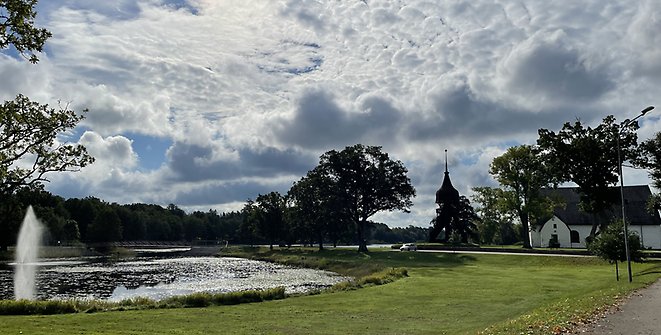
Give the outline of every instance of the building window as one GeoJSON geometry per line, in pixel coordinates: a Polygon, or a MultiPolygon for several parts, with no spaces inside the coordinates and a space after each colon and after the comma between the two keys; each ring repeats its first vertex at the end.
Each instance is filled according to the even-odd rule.
{"type": "Polygon", "coordinates": [[[553,229],[557,229],[557,224],[553,224],[553,229]]]}
{"type": "Polygon", "coordinates": [[[580,236],[578,231],[573,230],[572,229],[570,233],[571,243],[580,243],[580,236]]]}

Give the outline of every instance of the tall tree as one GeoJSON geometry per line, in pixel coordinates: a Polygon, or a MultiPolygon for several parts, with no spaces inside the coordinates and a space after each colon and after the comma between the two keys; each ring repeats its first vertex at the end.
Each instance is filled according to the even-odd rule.
{"type": "Polygon", "coordinates": [[[501,203],[504,209],[516,215],[522,224],[524,248],[532,248],[529,235],[530,223],[539,218],[551,206],[547,197],[541,195],[540,191],[550,185],[551,181],[547,167],[536,149],[528,145],[522,145],[509,148],[504,154],[494,159],[490,167],[490,172],[500,184],[503,189],[501,203]]]}
{"type": "MultiPolygon", "coordinates": [[[[640,156],[634,160],[634,165],[643,168],[648,169],[650,177],[652,178],[654,187],[658,190],[661,189],[661,132],[659,132],[652,138],[647,140],[640,144],[639,149],[640,156]]],[[[649,208],[656,210],[661,210],[661,196],[657,194],[650,199],[649,208]]]]}
{"type": "MultiPolygon", "coordinates": [[[[619,167],[618,162],[618,136],[621,150],[622,161],[630,160],[637,157],[637,122],[632,122],[623,127],[615,122],[615,118],[610,114],[595,128],[585,126],[579,121],[572,123],[567,122],[558,133],[545,129],[539,129],[538,144],[543,154],[543,159],[553,174],[553,178],[555,183],[573,182],[577,185],[580,196],[580,208],[586,212],[597,215],[612,206],[617,199],[617,192],[609,188],[617,183],[619,167]]],[[[589,236],[594,237],[599,227],[603,230],[608,223],[606,217],[601,220],[596,220],[589,236]]]]}
{"type": "Polygon", "coordinates": [[[341,202],[341,198],[334,195],[333,182],[328,175],[322,173],[322,168],[318,167],[306,173],[308,174],[293,185],[287,196],[292,204],[291,211],[291,221],[294,222],[301,237],[305,236],[318,243],[319,250],[323,249],[324,240],[328,238],[336,242],[338,237],[341,236],[347,227],[345,218],[344,207],[341,202]]]}
{"type": "MultiPolygon", "coordinates": [[[[0,203],[9,203],[12,195],[19,189],[24,187],[31,188],[47,180],[46,176],[49,172],[66,171],[74,171],[93,162],[93,158],[88,155],[84,147],[80,145],[62,144],[56,141],[57,135],[76,126],[82,117],[65,107],[57,110],[33,101],[23,95],[19,95],[12,101],[5,101],[0,107],[0,203]]],[[[34,64],[38,61],[37,53],[42,51],[44,43],[52,34],[46,30],[34,26],[36,0],[1,0],[0,5],[0,50],[11,48],[34,64]]],[[[0,223],[0,235],[13,236],[17,234],[17,226],[8,215],[2,215],[0,223]]],[[[7,250],[7,241],[12,238],[0,238],[0,249],[7,250]]]]}
{"type": "Polygon", "coordinates": [[[270,249],[273,249],[274,243],[279,241],[283,237],[284,229],[285,199],[277,192],[269,192],[271,193],[258,195],[255,201],[248,201],[244,208],[246,215],[245,228],[253,234],[257,235],[265,240],[269,243],[270,249]]]}
{"type": "Polygon", "coordinates": [[[344,217],[355,226],[358,246],[360,252],[367,252],[367,245],[366,241],[369,218],[378,212],[400,210],[407,212],[413,204],[411,198],[415,196],[415,191],[407,175],[407,170],[401,161],[395,161],[390,159],[387,153],[382,152],[381,147],[358,144],[346,147],[342,152],[333,150],[325,153],[320,157],[319,169],[332,183],[334,194],[344,207],[344,217]]]}

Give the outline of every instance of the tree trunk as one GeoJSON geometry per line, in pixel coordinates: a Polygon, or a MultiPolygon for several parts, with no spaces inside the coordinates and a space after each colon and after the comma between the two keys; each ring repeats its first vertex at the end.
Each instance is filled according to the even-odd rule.
{"type": "Polygon", "coordinates": [[[616,280],[619,281],[619,271],[618,262],[616,259],[615,263],[616,271],[616,280]]]}
{"type": "Polygon", "coordinates": [[[323,251],[324,247],[323,246],[323,236],[320,232],[318,235],[319,251],[323,251]]]}
{"type": "Polygon", "coordinates": [[[366,244],[365,236],[366,221],[364,220],[359,220],[357,223],[357,227],[358,243],[359,247],[358,251],[361,252],[368,252],[368,250],[366,244]]]}
{"type": "Polygon", "coordinates": [[[519,214],[520,218],[523,228],[523,248],[528,249],[532,249],[530,238],[529,221],[527,213],[521,212],[519,214]]]}

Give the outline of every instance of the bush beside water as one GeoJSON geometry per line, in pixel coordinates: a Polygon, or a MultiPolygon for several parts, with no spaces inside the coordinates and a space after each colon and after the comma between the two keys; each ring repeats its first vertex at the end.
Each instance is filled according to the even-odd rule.
{"type": "Polygon", "coordinates": [[[21,300],[17,301],[9,300],[0,301],[0,315],[41,315],[75,313],[89,313],[106,311],[173,308],[206,307],[216,305],[231,305],[282,299],[286,297],[284,287],[262,290],[253,290],[225,293],[196,293],[188,295],[173,297],[159,301],[141,297],[115,302],[92,300],[59,300],[41,301],[21,300]]]}

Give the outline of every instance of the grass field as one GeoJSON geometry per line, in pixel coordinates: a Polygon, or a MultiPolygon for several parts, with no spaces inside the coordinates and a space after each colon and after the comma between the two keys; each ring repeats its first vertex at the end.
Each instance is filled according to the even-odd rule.
{"type": "Polygon", "coordinates": [[[613,266],[593,258],[547,257],[543,256],[455,254],[373,251],[367,254],[360,254],[354,251],[324,251],[299,250],[258,253],[236,250],[235,255],[274,259],[282,262],[327,268],[354,275],[364,275],[389,267],[406,267],[410,276],[385,285],[250,304],[201,308],[169,309],[41,316],[0,316],[0,334],[143,334],[479,334],[550,334],[593,313],[599,307],[614,302],[617,297],[656,280],[661,276],[661,263],[634,264],[634,284],[615,281],[613,266]]]}

